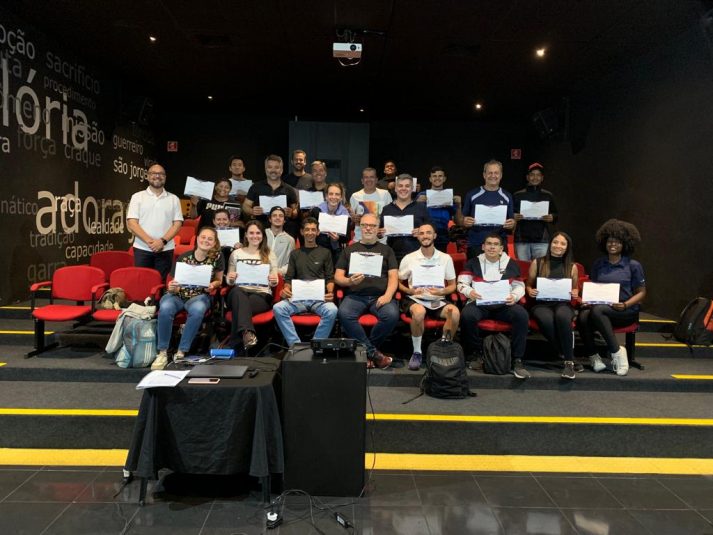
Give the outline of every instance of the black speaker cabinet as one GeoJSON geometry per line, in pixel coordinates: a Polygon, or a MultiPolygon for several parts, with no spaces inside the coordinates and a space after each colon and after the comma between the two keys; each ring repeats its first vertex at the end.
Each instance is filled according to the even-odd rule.
{"type": "Polygon", "coordinates": [[[358,496],[364,484],[366,382],[366,352],[360,344],[355,351],[348,351],[337,356],[331,355],[315,356],[308,345],[296,344],[288,353],[282,363],[283,434],[285,451],[285,470],[284,479],[285,489],[300,489],[312,495],[329,496],[358,496]]]}

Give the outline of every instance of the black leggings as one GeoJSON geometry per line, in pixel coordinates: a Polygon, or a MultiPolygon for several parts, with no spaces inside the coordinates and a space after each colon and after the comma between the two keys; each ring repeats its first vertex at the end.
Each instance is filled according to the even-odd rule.
{"type": "Polygon", "coordinates": [[[536,321],[542,333],[550,343],[563,357],[565,361],[571,361],[573,358],[573,337],[572,322],[574,315],[574,311],[570,304],[565,302],[558,303],[538,304],[530,311],[536,321]]]}
{"type": "Polygon", "coordinates": [[[587,355],[595,354],[596,350],[594,343],[594,332],[599,331],[606,343],[610,354],[618,351],[620,346],[612,327],[622,327],[637,322],[639,317],[638,311],[627,310],[619,311],[614,309],[609,305],[598,304],[588,308],[580,309],[577,325],[584,344],[585,350],[587,355]]]}
{"type": "Polygon", "coordinates": [[[234,287],[231,291],[228,297],[229,306],[232,312],[231,331],[231,345],[236,345],[242,342],[241,336],[243,331],[248,330],[255,331],[252,321],[253,315],[265,312],[271,309],[273,295],[259,292],[250,292],[238,287],[234,287]]]}

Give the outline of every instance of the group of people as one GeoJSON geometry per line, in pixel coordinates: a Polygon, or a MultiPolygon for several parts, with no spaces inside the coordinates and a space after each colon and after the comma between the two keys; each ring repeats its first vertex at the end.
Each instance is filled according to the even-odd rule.
{"type": "Polygon", "coordinates": [[[595,262],[589,274],[590,281],[619,283],[619,301],[610,305],[578,304],[581,275],[574,260],[572,239],[565,233],[551,230],[558,216],[553,194],[543,189],[544,167],[537,161],[528,167],[526,188],[512,195],[500,187],[503,164],[492,159],[483,166],[483,185],[472,189],[463,197],[451,195],[447,204],[432,205],[428,196],[443,190],[448,177],[442,167],[431,168],[428,191],[421,189],[410,174],[397,174],[395,162],[387,161],[381,181],[373,167],[362,170],[362,188],[347,199],[343,184],[328,182],[325,162],[313,161],[308,174],[305,151],[293,152],[291,173],[284,175],[282,158],[272,154],[265,159],[265,180],[252,182],[245,178],[245,159],[232,156],[229,163],[230,178],[217,180],[212,201],[191,199],[191,215],[201,218],[194,249],[173,260],[173,240],[183,221],[178,198],[165,190],[166,170],[156,163],[147,170],[148,189],[133,194],[127,214],[127,226],[134,235],[135,265],[155,268],[168,278],[167,292],[159,302],[158,354],[152,368],[163,368],[167,363],[173,317],[184,308],[188,316],[174,358],[182,358],[188,351],[211,305],[210,293],[223,286],[230,289],[225,300],[232,314],[230,346],[249,348],[258,343],[252,316],[271,309],[288,346],[301,341],[291,317],[306,312],[321,317],[314,338],[329,337],[338,318],[343,333],[366,346],[369,367],[387,368],[393,360],[381,350],[403,313],[409,317],[413,349],[408,368],[418,371],[423,359],[422,337],[426,318],[444,319],[443,337],[454,339],[460,325],[460,339],[473,370],[482,366],[479,320],[490,318],[511,323],[513,375],[524,380],[530,375],[523,364],[530,314],[564,362],[563,378],[575,378],[573,323],[574,317],[593,370],[599,372],[606,368],[594,345],[596,331],[605,339],[615,373],[625,375],[629,369],[626,349],[618,343],[613,327],[634,323],[646,291],[642,265],[630,257],[640,236],[633,224],[610,219],[598,231],[595,238],[604,255],[595,262]],[[209,286],[184,286],[173,280],[175,264],[211,265],[209,286]],[[467,264],[458,274],[448,253],[449,229],[455,223],[467,232],[467,264]],[[537,280],[542,278],[571,280],[570,301],[538,301],[537,280]],[[509,293],[504,303],[482,304],[477,282],[508,280],[509,293]],[[294,281],[325,281],[323,299],[294,299],[294,281]],[[241,284],[241,265],[268,264],[268,275],[263,284],[241,284]],[[320,232],[320,215],[346,216],[347,224],[345,232],[320,232]],[[506,251],[507,233],[514,233],[516,258],[531,262],[525,274],[506,251]],[[235,243],[219,243],[218,230],[239,226],[241,239],[235,243]],[[299,190],[322,192],[323,203],[301,207],[299,190]],[[494,223],[484,218],[482,210],[498,207],[505,220],[494,223]],[[378,319],[368,336],[359,319],[367,312],[378,319]],[[261,207],[266,197],[285,196],[281,206],[261,207]],[[532,217],[528,203],[540,203],[547,213],[532,217]],[[279,301],[273,305],[273,291],[281,276],[284,280],[279,301]],[[409,230],[388,228],[397,220],[406,221],[409,230]],[[460,307],[448,298],[457,291],[462,302],[460,307]],[[424,271],[438,274],[422,284],[424,271]],[[338,306],[335,302],[337,286],[343,293],[338,306]]]}

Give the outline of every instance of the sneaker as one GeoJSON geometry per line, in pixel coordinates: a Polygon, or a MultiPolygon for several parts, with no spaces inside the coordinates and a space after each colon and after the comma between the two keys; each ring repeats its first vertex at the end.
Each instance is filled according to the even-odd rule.
{"type": "Polygon", "coordinates": [[[575,361],[574,364],[574,370],[576,373],[580,373],[584,371],[584,365],[579,362],[575,361]]]}
{"type": "Polygon", "coordinates": [[[409,361],[408,366],[409,370],[416,371],[420,369],[422,361],[422,353],[418,352],[414,352],[411,357],[409,361]]]}
{"type": "Polygon", "coordinates": [[[564,364],[564,369],[561,375],[562,378],[568,379],[572,380],[575,379],[575,375],[574,362],[572,361],[565,361],[564,364]]]}
{"type": "Polygon", "coordinates": [[[483,361],[482,357],[473,357],[469,362],[468,366],[470,370],[480,372],[484,371],[483,370],[483,361]]]}
{"type": "Polygon", "coordinates": [[[174,363],[178,363],[183,361],[185,358],[185,354],[183,351],[179,350],[174,354],[173,361],[174,363]]]}
{"type": "Polygon", "coordinates": [[[380,369],[384,369],[388,368],[391,364],[393,360],[393,358],[389,356],[385,355],[381,352],[376,349],[373,356],[373,361],[375,366],[380,369]]]}
{"type": "Polygon", "coordinates": [[[245,349],[247,349],[256,345],[258,341],[255,332],[248,330],[243,331],[243,345],[245,349]]]}
{"type": "Polygon", "coordinates": [[[618,376],[623,376],[627,375],[629,368],[628,358],[626,349],[624,346],[620,346],[618,351],[612,354],[612,367],[618,376]]]}
{"type": "Polygon", "coordinates": [[[157,355],[151,366],[151,370],[163,370],[168,363],[167,352],[166,350],[161,350],[157,355]]]}
{"type": "Polygon", "coordinates": [[[512,372],[515,377],[519,379],[526,379],[532,376],[530,373],[524,366],[521,359],[514,359],[513,369],[512,372]]]}
{"type": "Polygon", "coordinates": [[[592,368],[594,372],[598,373],[606,369],[606,366],[599,355],[600,354],[594,354],[588,357],[592,368]]]}

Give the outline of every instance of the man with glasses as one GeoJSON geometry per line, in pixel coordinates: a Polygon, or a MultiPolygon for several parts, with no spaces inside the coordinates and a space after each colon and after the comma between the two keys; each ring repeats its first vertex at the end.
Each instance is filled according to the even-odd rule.
{"type": "Polygon", "coordinates": [[[170,271],[172,265],[174,244],[173,239],[182,226],[183,218],[179,200],[177,196],[168,192],[164,188],[166,177],[165,169],[160,164],[155,164],[148,168],[147,177],[149,187],[132,195],[127,212],[127,227],[134,236],[133,244],[135,265],[139,267],[153,268],[160,272],[164,279],[170,271]]]}
{"type": "Polygon", "coordinates": [[[399,309],[394,297],[398,287],[398,266],[394,252],[390,247],[377,241],[378,219],[373,213],[363,214],[360,221],[361,240],[345,248],[337,263],[334,279],[336,284],[344,288],[345,296],[339,307],[338,316],[342,327],[346,335],[357,340],[367,348],[368,367],[388,368],[392,362],[392,357],[383,354],[379,349],[396,325],[399,318],[399,309]],[[374,314],[378,320],[369,337],[359,323],[359,317],[366,313],[374,314]],[[354,265],[358,263],[365,265],[376,257],[380,258],[380,270],[366,274],[354,269],[354,265]],[[358,256],[353,262],[352,255],[358,256]]]}

